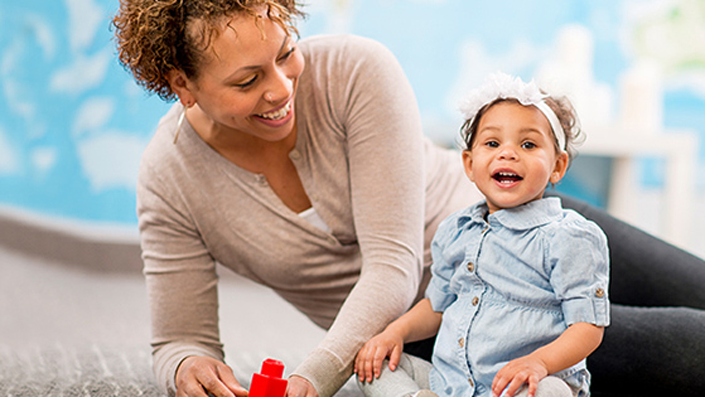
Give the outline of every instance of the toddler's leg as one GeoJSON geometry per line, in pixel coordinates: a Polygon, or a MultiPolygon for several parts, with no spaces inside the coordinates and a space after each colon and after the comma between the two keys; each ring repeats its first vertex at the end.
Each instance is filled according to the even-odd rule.
{"type": "Polygon", "coordinates": [[[366,397],[403,397],[410,396],[422,389],[427,389],[429,384],[429,374],[432,367],[431,363],[416,357],[405,354],[403,354],[396,370],[394,371],[389,370],[389,364],[388,360],[383,361],[382,370],[379,378],[375,379],[370,383],[357,381],[358,385],[366,397]]]}
{"type": "MultiPolygon", "coordinates": [[[[549,376],[544,378],[539,382],[535,396],[536,397],[574,397],[575,393],[568,384],[558,377],[553,376],[549,376]]],[[[514,397],[526,397],[528,393],[528,388],[525,384],[514,397]]]]}

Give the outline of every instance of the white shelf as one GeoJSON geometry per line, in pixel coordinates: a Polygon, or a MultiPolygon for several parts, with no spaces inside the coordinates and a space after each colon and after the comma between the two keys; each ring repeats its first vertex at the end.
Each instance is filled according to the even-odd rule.
{"type": "Polygon", "coordinates": [[[692,225],[691,221],[695,188],[694,180],[697,164],[698,137],[692,132],[687,130],[667,130],[643,132],[623,129],[615,126],[586,126],[587,140],[578,148],[579,153],[611,157],[615,159],[607,207],[608,212],[617,217],[638,226],[641,217],[654,215],[636,213],[635,195],[639,190],[637,186],[635,160],[644,157],[658,157],[665,160],[666,166],[663,194],[665,203],[659,219],[663,233],[658,236],[677,246],[685,247],[692,232],[692,225]]]}

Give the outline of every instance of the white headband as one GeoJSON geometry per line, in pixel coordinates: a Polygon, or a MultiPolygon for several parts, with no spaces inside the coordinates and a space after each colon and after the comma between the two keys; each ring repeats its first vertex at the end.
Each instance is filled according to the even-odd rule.
{"type": "Polygon", "coordinates": [[[546,104],[545,99],[548,95],[541,92],[537,85],[533,80],[528,83],[524,83],[519,77],[514,78],[504,73],[498,72],[489,76],[483,86],[471,92],[460,104],[459,109],[467,121],[473,119],[481,108],[497,99],[504,99],[511,98],[515,99],[524,106],[528,106],[533,105],[544,114],[550,125],[556,139],[559,148],[562,152],[566,150],[566,135],[557,116],[551,108],[546,104]]]}

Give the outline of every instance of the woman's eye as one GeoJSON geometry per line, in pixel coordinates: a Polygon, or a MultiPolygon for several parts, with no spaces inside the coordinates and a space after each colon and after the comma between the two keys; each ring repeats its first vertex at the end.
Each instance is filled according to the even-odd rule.
{"type": "Polygon", "coordinates": [[[283,61],[289,58],[292,54],[295,51],[296,47],[291,47],[288,51],[280,56],[279,60],[282,61],[283,61]]]}
{"type": "Polygon", "coordinates": [[[253,75],[251,78],[241,83],[239,83],[235,84],[236,87],[241,88],[246,88],[252,85],[257,79],[257,75],[253,75]]]}

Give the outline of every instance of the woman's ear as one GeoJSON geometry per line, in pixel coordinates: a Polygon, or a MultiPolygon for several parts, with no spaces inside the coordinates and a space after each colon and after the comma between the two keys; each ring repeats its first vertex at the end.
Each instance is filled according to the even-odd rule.
{"type": "Polygon", "coordinates": [[[567,170],[569,162],[569,158],[568,154],[564,151],[557,156],[555,165],[552,173],[549,180],[553,184],[558,183],[564,176],[567,170]]]}
{"type": "Polygon", "coordinates": [[[462,158],[464,166],[465,173],[472,182],[475,182],[474,179],[472,168],[472,152],[469,150],[464,150],[462,153],[462,158]]]}
{"type": "Polygon", "coordinates": [[[177,95],[181,103],[186,107],[192,106],[196,101],[191,88],[192,84],[184,72],[176,69],[171,69],[167,75],[167,79],[173,92],[177,95]]]}

